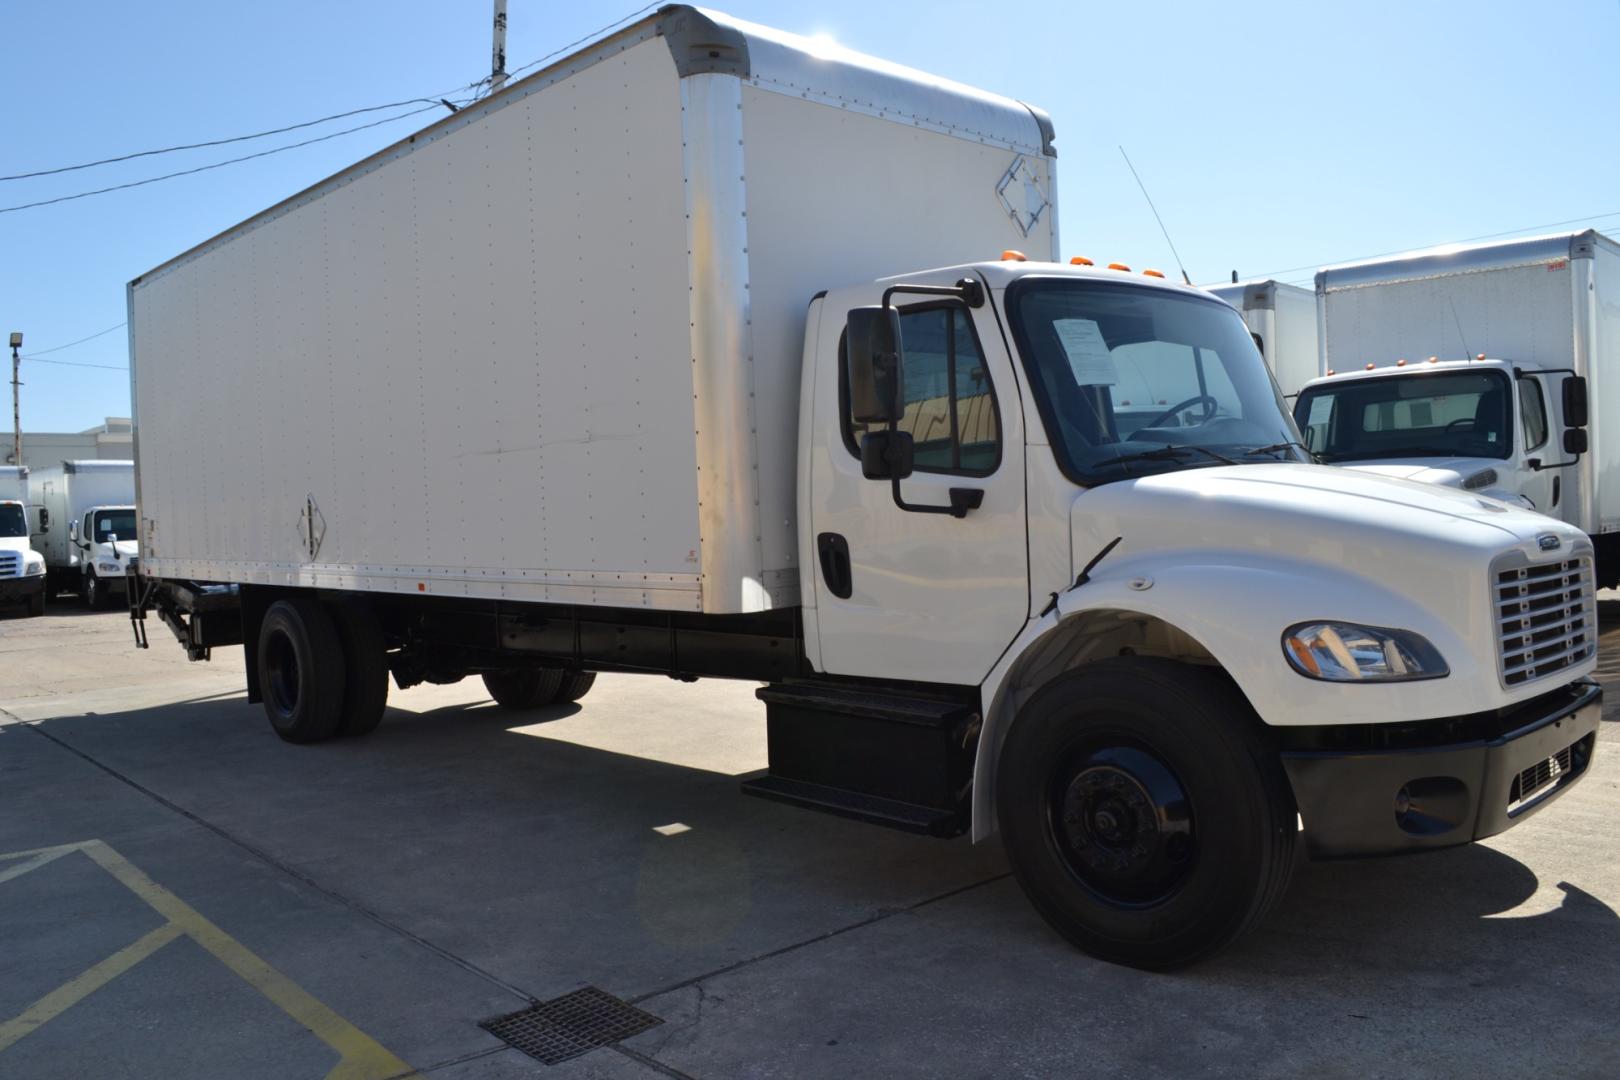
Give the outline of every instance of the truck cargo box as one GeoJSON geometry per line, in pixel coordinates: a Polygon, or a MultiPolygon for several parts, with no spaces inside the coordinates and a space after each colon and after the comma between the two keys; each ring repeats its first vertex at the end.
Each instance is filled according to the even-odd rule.
{"type": "Polygon", "coordinates": [[[1320,375],[1317,304],[1314,291],[1271,279],[1263,279],[1210,287],[1208,291],[1226,301],[1239,311],[1284,395],[1293,397],[1307,381],[1320,375]]]}
{"type": "Polygon", "coordinates": [[[1033,260],[1055,257],[1056,214],[1051,129],[1043,114],[1015,101],[712,13],[677,6],[662,11],[386,149],[133,280],[128,291],[143,566],[153,577],[731,613],[797,605],[795,434],[805,310],[815,293],[908,267],[951,265],[1019,248],[1033,260]]]}

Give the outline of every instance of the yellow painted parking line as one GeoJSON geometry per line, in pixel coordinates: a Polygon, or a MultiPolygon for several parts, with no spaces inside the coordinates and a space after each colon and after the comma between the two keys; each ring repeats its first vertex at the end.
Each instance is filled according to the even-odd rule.
{"type": "Polygon", "coordinates": [[[0,860],[27,859],[0,873],[0,883],[23,875],[71,852],[80,851],[165,918],[166,923],[40,999],[15,1018],[0,1025],[0,1052],[62,1013],[179,936],[188,936],[242,979],[336,1052],[340,1060],[327,1075],[327,1080],[377,1080],[414,1074],[411,1067],[153,880],[101,840],[2,854],[0,860]]]}
{"type": "Polygon", "coordinates": [[[182,934],[180,927],[171,923],[157,928],[40,999],[14,1019],[0,1025],[0,1052],[102,987],[182,934]]]}

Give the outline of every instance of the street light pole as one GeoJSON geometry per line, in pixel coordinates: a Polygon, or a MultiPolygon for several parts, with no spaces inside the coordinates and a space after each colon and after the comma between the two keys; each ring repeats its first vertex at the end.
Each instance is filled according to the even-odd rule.
{"type": "Polygon", "coordinates": [[[13,463],[22,466],[22,435],[20,427],[19,389],[20,349],[23,342],[23,332],[13,331],[10,335],[10,345],[13,355],[13,377],[12,381],[14,433],[13,444],[13,463]]]}

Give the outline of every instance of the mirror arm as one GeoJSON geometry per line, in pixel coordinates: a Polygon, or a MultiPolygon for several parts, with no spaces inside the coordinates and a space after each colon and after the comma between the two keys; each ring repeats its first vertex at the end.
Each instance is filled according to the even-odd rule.
{"type": "MultiPolygon", "coordinates": [[[[901,510],[914,513],[947,514],[959,519],[965,518],[968,512],[983,505],[984,489],[953,487],[949,489],[950,505],[911,504],[903,498],[900,478],[891,467],[891,492],[894,503],[901,510]]],[[[887,427],[891,433],[897,431],[897,422],[891,421],[887,427]]]]}
{"type": "Polygon", "coordinates": [[[1571,467],[1579,464],[1579,456],[1568,461],[1553,463],[1543,463],[1538,459],[1529,459],[1526,464],[1534,471],[1538,471],[1571,467]]]}
{"type": "Polygon", "coordinates": [[[882,306],[886,308],[891,306],[891,297],[897,292],[910,294],[950,296],[961,300],[970,308],[980,308],[985,302],[984,290],[980,282],[970,278],[962,278],[953,286],[894,285],[886,289],[882,296],[882,306]]]}

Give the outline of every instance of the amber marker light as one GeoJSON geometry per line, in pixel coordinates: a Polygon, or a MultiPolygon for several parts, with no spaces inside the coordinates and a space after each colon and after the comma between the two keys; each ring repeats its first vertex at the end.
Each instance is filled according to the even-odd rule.
{"type": "Polygon", "coordinates": [[[1111,270],[1129,272],[1131,268],[1124,264],[1115,262],[1108,264],[1107,268],[1111,270]]]}
{"type": "Polygon", "coordinates": [[[1027,261],[1027,257],[1022,252],[1012,249],[1008,249],[1001,252],[1000,261],[1027,261]]]}
{"type": "Polygon", "coordinates": [[[1142,272],[1143,276],[1152,277],[1162,279],[1166,277],[1160,270],[1148,268],[1142,272]]]}
{"type": "Polygon", "coordinates": [[[1093,261],[1088,258],[1081,256],[1074,256],[1069,261],[1071,265],[1091,267],[1095,265],[1093,261]]]}

